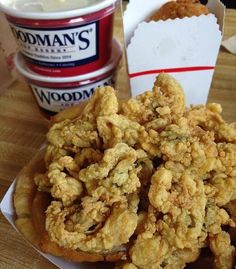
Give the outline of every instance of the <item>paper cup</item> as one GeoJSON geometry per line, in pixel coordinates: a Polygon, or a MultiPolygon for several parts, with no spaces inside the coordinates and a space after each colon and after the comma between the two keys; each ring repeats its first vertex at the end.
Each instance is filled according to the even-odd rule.
{"type": "Polygon", "coordinates": [[[21,53],[26,61],[27,66],[33,71],[42,75],[48,75],[56,77],[67,76],[72,76],[79,75],[94,71],[104,66],[110,58],[112,45],[113,19],[115,10],[119,3],[119,0],[102,0],[88,7],[74,10],[55,12],[25,12],[11,8],[6,5],[6,0],[0,2],[0,9],[5,13],[8,20],[14,36],[18,44],[21,53]]]}
{"type": "Polygon", "coordinates": [[[122,54],[121,45],[114,39],[111,58],[106,65],[102,68],[84,75],[69,77],[51,77],[39,75],[29,70],[25,64],[23,58],[20,54],[17,54],[15,58],[15,64],[18,71],[26,78],[34,96],[40,109],[47,118],[66,108],[77,104],[91,97],[95,89],[100,86],[110,85],[113,86],[115,82],[115,72],[122,54]]]}

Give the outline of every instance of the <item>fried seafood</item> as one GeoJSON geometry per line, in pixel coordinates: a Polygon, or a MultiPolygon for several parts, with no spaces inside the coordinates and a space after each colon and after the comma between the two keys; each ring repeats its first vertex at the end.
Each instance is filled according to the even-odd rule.
{"type": "Polygon", "coordinates": [[[153,124],[156,129],[165,127],[171,120],[173,117],[173,119],[182,117],[185,110],[185,97],[180,84],[173,78],[164,74],[160,74],[156,79],[152,91],[148,91],[140,95],[135,98],[128,100],[122,103],[122,114],[128,118],[137,122],[142,125],[147,124],[150,128],[153,124]]]}
{"type": "MultiPolygon", "coordinates": [[[[46,229],[48,232],[52,241],[65,248],[72,249],[79,249],[83,251],[104,254],[115,251],[118,248],[129,241],[129,239],[133,233],[137,224],[137,215],[133,212],[125,207],[114,207],[104,225],[97,232],[87,233],[88,230],[83,231],[83,227],[80,223],[80,216],[76,217],[79,221],[74,224],[72,231],[69,231],[65,224],[66,219],[72,214],[72,215],[76,213],[76,206],[64,208],[61,202],[54,201],[48,208],[46,214],[46,229]]],[[[91,223],[88,228],[92,227],[95,224],[91,223]]],[[[94,216],[94,223],[97,216],[94,216]]],[[[95,209],[95,214],[99,214],[95,209]]]]}
{"type": "Polygon", "coordinates": [[[33,241],[42,250],[73,261],[118,261],[114,268],[121,269],[175,269],[208,267],[233,269],[235,248],[231,242],[236,242],[235,230],[236,216],[236,141],[235,124],[227,124],[221,116],[221,107],[217,104],[185,108],[185,98],[181,87],[175,79],[166,74],[162,74],[157,77],[153,89],[134,98],[119,103],[112,87],[98,88],[90,101],[81,109],[73,109],[72,113],[67,112],[68,118],[60,121],[58,116],[48,132],[48,143],[44,160],[44,168],[39,171],[35,170],[34,181],[32,171],[18,181],[14,197],[17,216],[16,224],[29,240],[33,241]],[[36,206],[42,199],[40,193],[46,195],[48,201],[40,204],[38,213],[32,213],[29,203],[33,201],[36,206]],[[203,256],[206,249],[211,252],[211,256],[203,256]]]}
{"type": "Polygon", "coordinates": [[[103,139],[104,147],[106,148],[110,148],[114,146],[119,142],[123,142],[131,146],[134,146],[137,142],[141,132],[145,129],[139,124],[138,123],[128,119],[125,116],[121,115],[114,114],[114,115],[99,117],[97,119],[97,126],[99,134],[103,139]]]}
{"type": "Polygon", "coordinates": [[[232,268],[233,264],[233,260],[235,255],[235,247],[231,246],[229,234],[223,231],[222,232],[215,235],[209,237],[210,247],[211,250],[215,256],[214,264],[214,268],[217,269],[232,268]]]}
{"type": "Polygon", "coordinates": [[[186,111],[186,116],[191,126],[201,126],[203,129],[208,130],[214,132],[215,140],[218,142],[222,141],[230,143],[235,143],[236,141],[236,127],[235,123],[229,124],[225,122],[221,116],[222,109],[220,104],[210,103],[205,106],[201,105],[193,107],[186,111]]]}
{"type": "Polygon", "coordinates": [[[205,5],[201,4],[199,0],[175,0],[177,1],[172,1],[168,2],[165,4],[157,11],[152,15],[150,19],[155,21],[162,20],[172,19],[188,17],[204,15],[206,15],[209,13],[208,9],[205,5]]]}

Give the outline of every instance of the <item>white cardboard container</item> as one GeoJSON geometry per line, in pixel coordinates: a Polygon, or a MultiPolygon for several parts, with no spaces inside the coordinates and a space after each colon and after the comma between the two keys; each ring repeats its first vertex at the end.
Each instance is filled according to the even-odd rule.
{"type": "Polygon", "coordinates": [[[146,21],[150,16],[164,4],[169,0],[144,0],[130,0],[124,13],[124,27],[127,58],[131,90],[132,96],[135,96],[147,90],[151,90],[156,77],[159,73],[164,72],[171,74],[180,82],[184,90],[186,97],[187,105],[194,104],[206,103],[223,34],[225,11],[225,6],[218,0],[209,0],[207,6],[211,13],[207,15],[188,17],[181,19],[169,19],[165,21],[146,21]]]}
{"type": "MultiPolygon", "coordinates": [[[[59,268],[62,269],[105,269],[103,268],[109,269],[113,269],[112,265],[107,264],[103,263],[75,263],[63,260],[64,259],[48,254],[46,254],[40,251],[31,244],[28,242],[34,249],[51,262],[59,268]]],[[[13,203],[13,196],[16,180],[14,180],[14,181],[9,188],[1,202],[0,207],[1,212],[13,227],[16,231],[20,233],[14,223],[14,217],[15,213],[13,203]]],[[[23,235],[19,234],[22,236],[22,240],[25,240],[24,239],[23,235]]]]}

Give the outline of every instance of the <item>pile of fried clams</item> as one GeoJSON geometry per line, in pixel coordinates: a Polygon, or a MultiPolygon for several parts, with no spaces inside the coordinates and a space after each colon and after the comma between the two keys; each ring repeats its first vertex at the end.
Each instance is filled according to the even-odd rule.
{"type": "Polygon", "coordinates": [[[181,87],[175,79],[165,73],[157,77],[153,89],[126,101],[118,101],[115,90],[110,87],[98,88],[87,105],[77,117],[56,123],[51,127],[47,135],[48,143],[45,158],[47,173],[37,174],[34,179],[39,191],[50,192],[52,200],[46,211],[45,227],[51,241],[64,248],[89,253],[96,257],[93,261],[106,260],[104,257],[114,254],[115,268],[132,269],[182,269],[199,258],[202,249],[208,248],[212,254],[215,269],[233,269],[235,250],[230,235],[234,231],[236,216],[236,125],[226,123],[220,115],[222,110],[219,104],[211,103],[206,105],[192,106],[187,110],[185,106],[185,97],[181,87]]]}

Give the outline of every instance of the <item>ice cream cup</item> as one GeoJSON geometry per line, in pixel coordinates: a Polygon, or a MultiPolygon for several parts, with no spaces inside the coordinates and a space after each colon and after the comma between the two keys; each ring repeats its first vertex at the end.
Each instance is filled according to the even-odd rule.
{"type": "Polygon", "coordinates": [[[39,75],[29,70],[24,61],[22,55],[18,53],[15,58],[15,65],[20,74],[25,77],[30,87],[40,109],[47,118],[68,107],[70,107],[83,101],[91,97],[96,88],[100,86],[110,85],[113,86],[115,82],[116,69],[121,58],[122,52],[120,44],[114,39],[113,43],[112,54],[110,59],[105,66],[95,71],[83,75],[67,77],[52,77],[39,75]]]}
{"type": "Polygon", "coordinates": [[[26,61],[27,66],[33,71],[42,75],[48,75],[56,77],[82,75],[99,69],[105,65],[110,58],[111,54],[113,29],[113,21],[114,13],[119,3],[119,0],[101,0],[92,5],[79,9],[55,12],[24,12],[10,7],[6,5],[7,0],[0,0],[0,8],[5,14],[12,30],[14,36],[18,44],[21,53],[26,61]]]}

